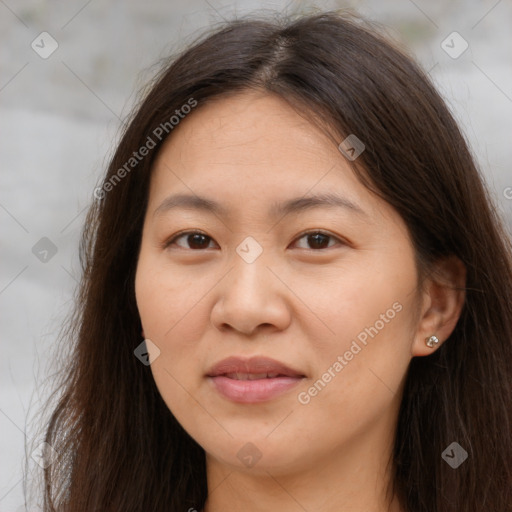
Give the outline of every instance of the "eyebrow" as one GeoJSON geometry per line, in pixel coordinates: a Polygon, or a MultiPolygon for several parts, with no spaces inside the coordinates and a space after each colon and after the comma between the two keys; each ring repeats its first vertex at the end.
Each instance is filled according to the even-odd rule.
{"type": "MultiPolygon", "coordinates": [[[[358,205],[347,198],[331,193],[325,193],[293,198],[280,203],[273,203],[269,210],[269,216],[274,217],[283,216],[290,213],[297,213],[317,208],[342,208],[362,216],[368,216],[368,214],[358,205]]],[[[152,216],[161,215],[174,209],[198,210],[226,217],[229,217],[229,211],[226,207],[211,199],[197,195],[187,194],[176,194],[168,197],[157,207],[152,216]]]]}

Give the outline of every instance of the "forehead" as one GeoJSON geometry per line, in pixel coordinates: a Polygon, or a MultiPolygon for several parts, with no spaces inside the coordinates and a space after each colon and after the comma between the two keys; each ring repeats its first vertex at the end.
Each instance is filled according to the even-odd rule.
{"type": "Polygon", "coordinates": [[[283,100],[276,96],[251,91],[227,97],[217,98],[200,105],[175,128],[164,144],[162,152],[180,158],[185,165],[191,161],[209,159],[212,165],[247,165],[266,164],[294,159],[291,150],[295,151],[300,150],[298,157],[303,158],[307,152],[312,156],[321,157],[320,143],[326,144],[318,130],[283,100]]]}
{"type": "Polygon", "coordinates": [[[299,113],[281,98],[257,91],[250,91],[222,98],[200,105],[175,128],[164,144],[155,162],[152,173],[151,198],[161,200],[172,191],[218,198],[219,202],[233,203],[250,208],[255,204],[271,203],[275,205],[290,198],[309,195],[338,193],[348,201],[359,205],[371,214],[386,206],[358,181],[349,163],[324,131],[308,119],[306,113],[299,113]],[[252,198],[258,202],[245,202],[252,198]]]}

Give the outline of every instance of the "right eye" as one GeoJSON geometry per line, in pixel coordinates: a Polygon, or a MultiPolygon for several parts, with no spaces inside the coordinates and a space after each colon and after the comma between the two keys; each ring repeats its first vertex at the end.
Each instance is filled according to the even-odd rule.
{"type": "Polygon", "coordinates": [[[170,239],[166,241],[164,247],[168,248],[175,245],[183,249],[201,250],[208,248],[208,240],[213,241],[213,239],[204,233],[199,231],[186,231],[178,234],[174,236],[170,239]],[[184,247],[176,242],[181,239],[185,239],[185,244],[188,244],[188,248],[187,246],[184,247]]]}

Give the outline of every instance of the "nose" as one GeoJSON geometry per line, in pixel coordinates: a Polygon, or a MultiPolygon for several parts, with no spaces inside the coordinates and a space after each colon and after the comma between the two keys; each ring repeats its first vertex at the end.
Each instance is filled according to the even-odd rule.
{"type": "Polygon", "coordinates": [[[232,330],[247,336],[256,336],[258,332],[268,333],[286,329],[290,323],[291,313],[288,300],[290,292],[283,282],[286,279],[278,278],[280,270],[262,255],[251,263],[246,262],[236,254],[233,259],[231,270],[216,288],[217,294],[215,302],[211,312],[211,323],[219,330],[225,332],[232,330]]]}

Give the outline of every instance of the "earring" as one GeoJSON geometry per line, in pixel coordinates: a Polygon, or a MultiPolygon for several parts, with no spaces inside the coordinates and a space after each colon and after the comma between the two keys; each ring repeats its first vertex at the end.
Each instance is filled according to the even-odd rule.
{"type": "Polygon", "coordinates": [[[433,335],[428,338],[425,338],[426,345],[431,348],[432,348],[439,343],[439,339],[434,335],[433,335]]]}

